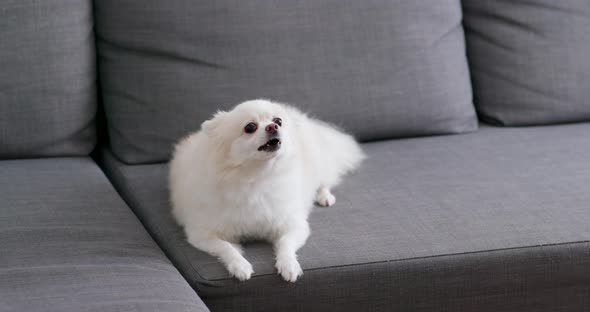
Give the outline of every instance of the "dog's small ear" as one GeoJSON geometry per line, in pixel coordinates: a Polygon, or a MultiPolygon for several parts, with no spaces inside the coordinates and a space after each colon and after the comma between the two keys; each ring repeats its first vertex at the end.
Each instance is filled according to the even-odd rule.
{"type": "Polygon", "coordinates": [[[221,111],[217,111],[211,119],[207,120],[202,123],[201,128],[205,134],[209,135],[212,134],[215,129],[216,128],[223,123],[223,119],[224,119],[227,113],[228,112],[221,111]]]}

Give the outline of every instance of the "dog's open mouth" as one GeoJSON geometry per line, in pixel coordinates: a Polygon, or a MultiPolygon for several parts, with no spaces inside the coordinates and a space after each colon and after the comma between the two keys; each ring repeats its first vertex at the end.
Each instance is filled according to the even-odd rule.
{"type": "Polygon", "coordinates": [[[281,145],[282,141],[278,138],[272,138],[264,144],[259,147],[258,146],[258,151],[273,152],[279,149],[281,145]]]}

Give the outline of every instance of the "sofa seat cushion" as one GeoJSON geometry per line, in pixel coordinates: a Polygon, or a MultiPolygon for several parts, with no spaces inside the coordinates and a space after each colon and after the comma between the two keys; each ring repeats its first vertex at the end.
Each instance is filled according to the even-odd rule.
{"type": "Polygon", "coordinates": [[[57,311],[61,312],[78,311],[207,311],[206,307],[155,243],[117,193],[96,164],[90,158],[65,158],[57,159],[0,161],[0,311],[57,311]]]}
{"type": "Polygon", "coordinates": [[[362,145],[369,156],[363,166],[334,190],[337,200],[336,205],[327,209],[316,208],[310,217],[312,235],[298,255],[305,274],[296,284],[285,283],[274,271],[272,250],[268,244],[258,243],[246,245],[245,256],[253,265],[255,273],[250,281],[239,283],[232,279],[216,259],[192,247],[186,242],[181,228],[176,226],[171,216],[166,184],[167,166],[162,164],[128,166],[105,151],[104,165],[115,185],[211,309],[253,311],[263,307],[270,311],[306,311],[332,308],[339,311],[432,311],[534,311],[575,310],[590,302],[590,160],[590,124],[564,126],[506,129],[486,126],[472,134],[377,142],[362,145]]]}

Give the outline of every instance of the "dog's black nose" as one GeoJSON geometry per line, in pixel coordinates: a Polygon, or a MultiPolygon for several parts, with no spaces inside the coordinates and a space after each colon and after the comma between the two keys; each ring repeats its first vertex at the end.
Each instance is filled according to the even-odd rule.
{"type": "Polygon", "coordinates": [[[272,134],[276,134],[278,130],[279,126],[275,123],[270,123],[272,124],[267,125],[265,129],[268,133],[272,134]]]}

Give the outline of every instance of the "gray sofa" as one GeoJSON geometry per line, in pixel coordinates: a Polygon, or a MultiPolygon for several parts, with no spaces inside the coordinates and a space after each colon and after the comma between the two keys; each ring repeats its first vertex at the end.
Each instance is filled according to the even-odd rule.
{"type": "Polygon", "coordinates": [[[573,311],[590,310],[590,61],[590,3],[580,0],[481,1],[477,0],[369,1],[255,1],[57,0],[51,1],[11,0],[0,3],[0,311],[573,311]],[[262,97],[289,102],[356,135],[369,158],[335,190],[338,204],[328,209],[315,209],[310,218],[312,235],[299,254],[304,276],[295,283],[286,283],[274,272],[272,250],[267,243],[248,243],[245,254],[256,270],[251,280],[242,283],[232,279],[216,259],[191,247],[171,217],[166,182],[167,164],[174,141],[194,130],[217,109],[226,109],[244,100],[262,97]]]}

